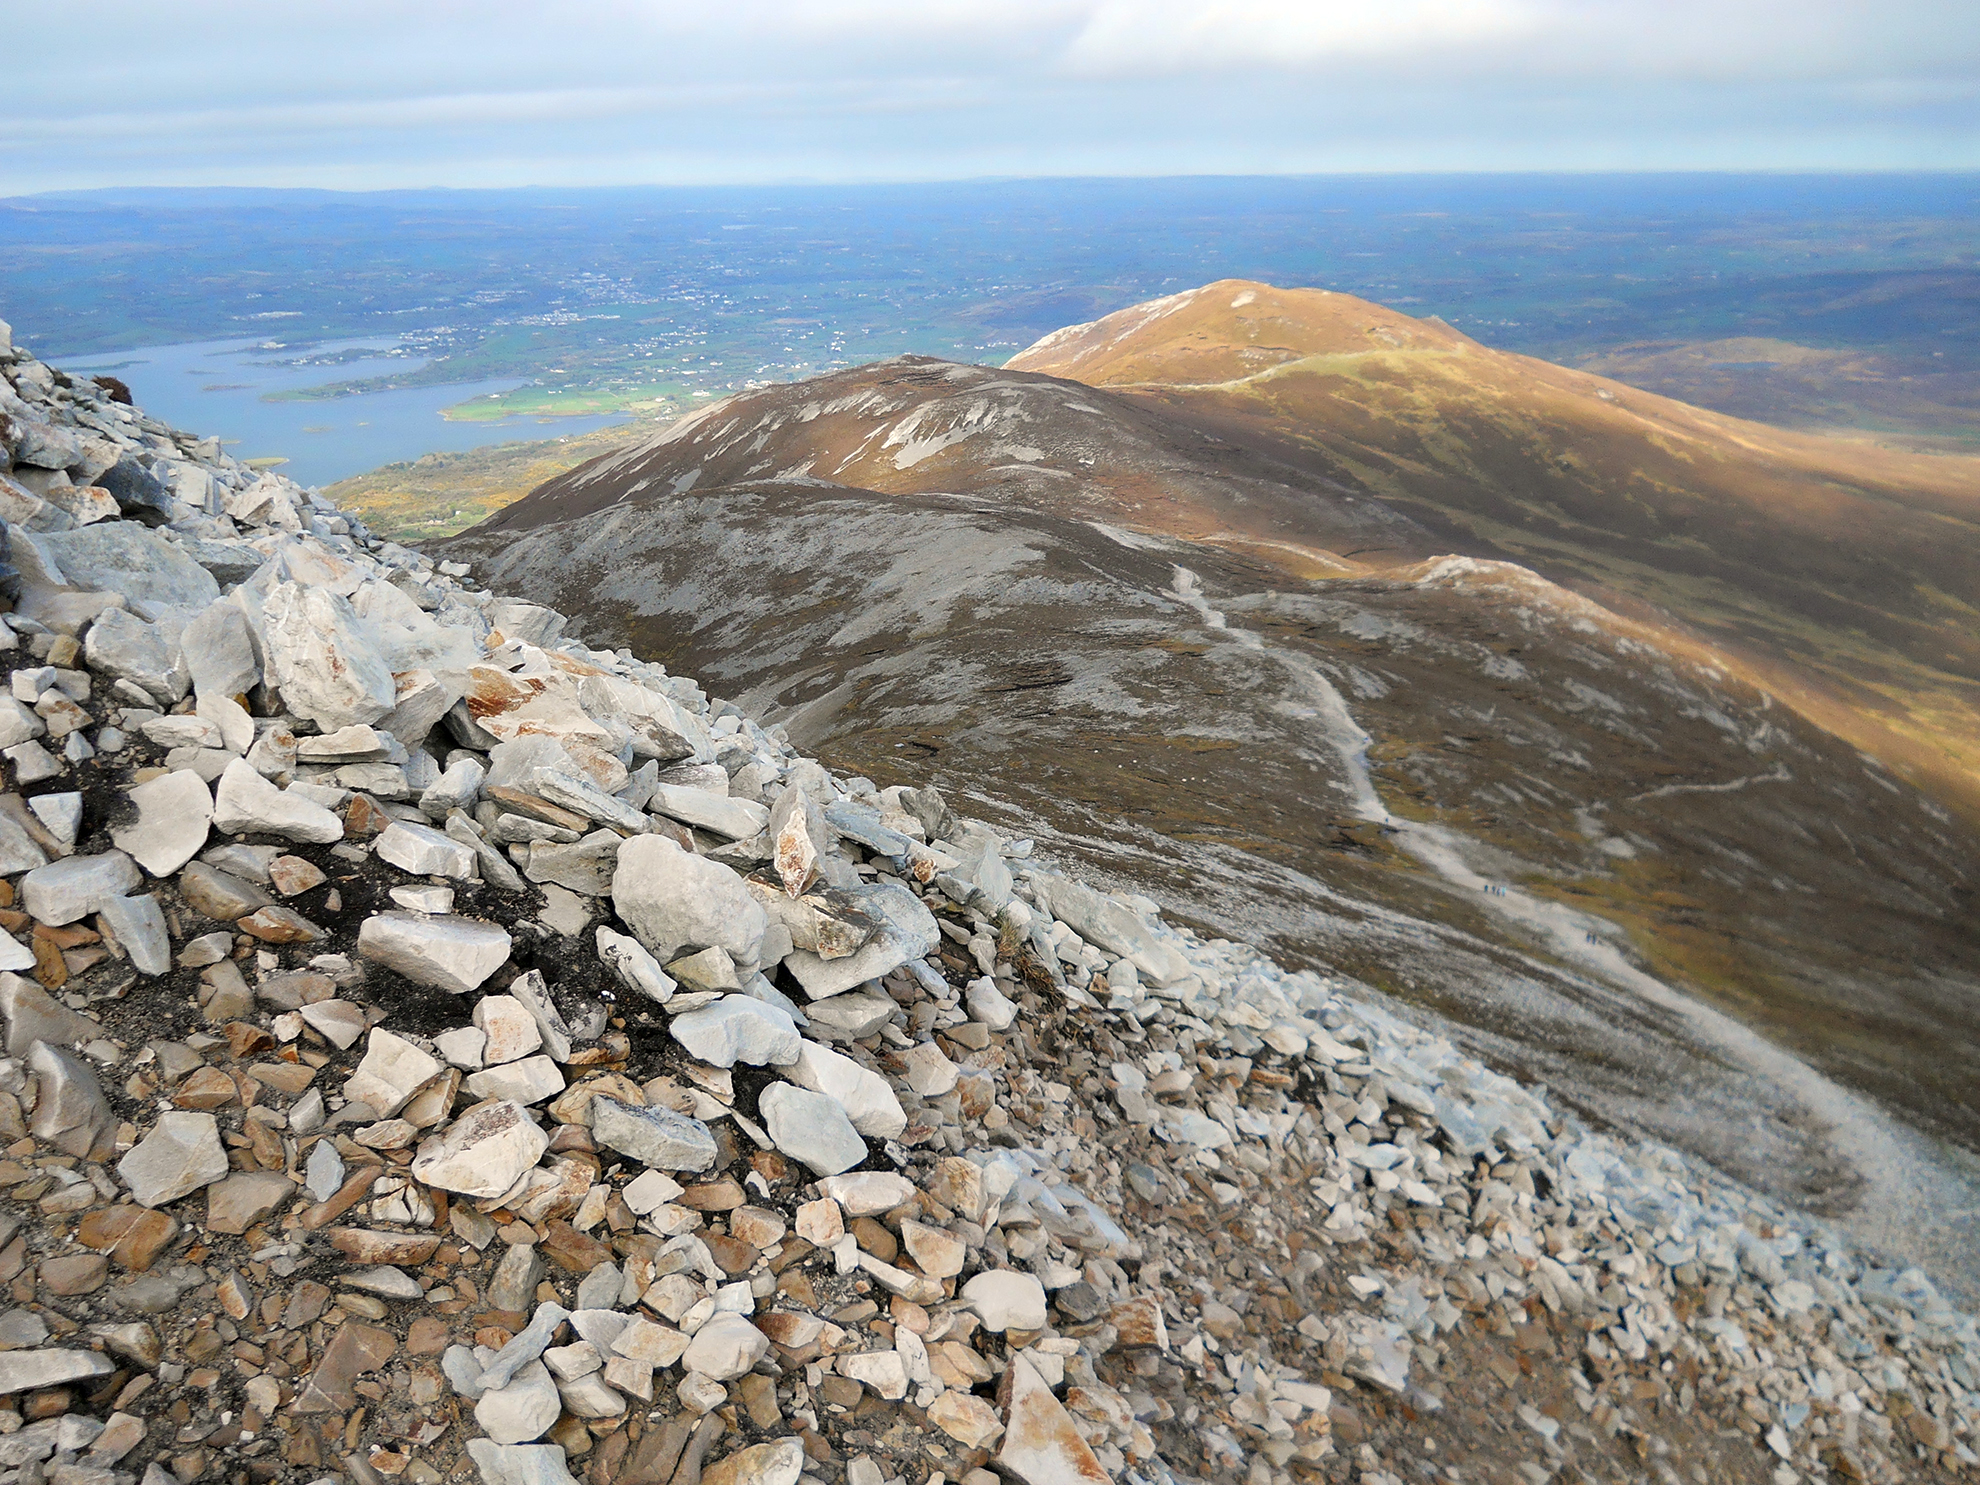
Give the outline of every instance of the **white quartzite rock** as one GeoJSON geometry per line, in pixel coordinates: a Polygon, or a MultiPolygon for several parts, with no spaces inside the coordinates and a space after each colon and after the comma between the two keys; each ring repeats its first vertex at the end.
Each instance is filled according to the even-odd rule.
{"type": "Polygon", "coordinates": [[[675,1018],[668,1027],[675,1040],[701,1061],[726,1069],[740,1062],[754,1066],[787,1065],[797,1060],[802,1041],[794,1021],[778,1008],[746,996],[731,995],[675,1018]]]}
{"type": "Polygon", "coordinates": [[[477,1002],[473,1012],[473,1023],[484,1035],[485,1041],[481,1054],[482,1065],[490,1067],[517,1060],[537,1051],[544,1043],[535,1017],[523,1003],[511,995],[488,995],[477,1002]]]}
{"type": "Polygon", "coordinates": [[[230,1169],[213,1114],[172,1110],[160,1114],[155,1128],[118,1163],[117,1171],[139,1205],[158,1207],[226,1177],[230,1169]]]}
{"type": "Polygon", "coordinates": [[[127,797],[138,809],[137,821],[111,829],[112,840],[155,877],[165,877],[178,871],[205,846],[214,809],[212,795],[204,782],[191,771],[176,771],[131,787],[127,797]]]}
{"type": "Polygon", "coordinates": [[[442,1064],[409,1041],[381,1027],[371,1029],[366,1055],[345,1086],[345,1097],[366,1104],[380,1120],[396,1115],[411,1097],[442,1071],[442,1064]]]}
{"type": "Polygon", "coordinates": [[[380,858],[408,872],[418,875],[440,875],[466,880],[475,874],[476,854],[469,847],[432,828],[396,820],[378,838],[372,849],[380,858]]]}
{"type": "Polygon", "coordinates": [[[565,1451],[556,1444],[503,1445],[485,1437],[468,1440],[466,1447],[479,1472],[483,1485],[578,1485],[569,1471],[565,1451]]]}
{"type": "Polygon", "coordinates": [[[500,1444],[521,1444],[540,1438],[556,1421],[563,1408],[554,1380],[541,1361],[533,1361],[520,1370],[507,1385],[484,1393],[475,1406],[475,1419],[489,1438],[500,1444]]]}
{"type": "Polygon", "coordinates": [[[906,888],[889,883],[852,889],[846,893],[863,913],[884,925],[874,937],[849,956],[827,960],[806,950],[795,950],[785,962],[811,999],[818,1000],[847,992],[869,980],[876,979],[935,950],[941,935],[928,908],[906,888]]]}
{"type": "Polygon", "coordinates": [[[419,983],[463,994],[473,991],[507,960],[513,944],[508,933],[493,923],[473,918],[397,912],[374,914],[359,927],[359,953],[419,983]]]}
{"type": "Polygon", "coordinates": [[[721,1382],[744,1375],[768,1352],[768,1339],[748,1320],[739,1315],[722,1313],[707,1321],[695,1334],[681,1360],[683,1368],[721,1382]]]}
{"type": "Polygon", "coordinates": [[[286,582],[275,587],[263,604],[263,644],[270,683],[279,688],[287,708],[329,732],[354,723],[374,721],[392,709],[396,699],[396,684],[365,623],[346,599],[328,590],[286,582]]]}
{"type": "Polygon", "coordinates": [[[67,857],[32,870],[21,880],[20,889],[21,906],[38,922],[50,926],[64,926],[99,910],[107,899],[125,896],[143,880],[133,860],[119,850],[100,855],[67,857]]]}
{"type": "Polygon", "coordinates": [[[740,964],[756,965],[768,919],[736,873],[722,865],[682,851],[670,838],[645,834],[627,840],[620,849],[612,886],[613,906],[641,943],[663,963],[679,957],[682,952],[720,945],[740,964]]]}
{"type": "Polygon", "coordinates": [[[469,1094],[480,1099],[498,1098],[512,1100],[523,1105],[532,1105],[564,1090],[565,1081],[555,1062],[548,1056],[536,1055],[490,1067],[466,1077],[463,1086],[469,1094]]]}
{"type": "Polygon", "coordinates": [[[214,797],[213,824],[222,831],[239,834],[272,834],[299,842],[328,843],[343,839],[343,823],[329,810],[295,792],[282,790],[262,776],[247,759],[233,759],[221,774],[214,797]]]}
{"type": "Polygon", "coordinates": [[[985,1270],[971,1279],[959,1290],[959,1297],[976,1312],[986,1330],[997,1334],[1009,1329],[1040,1330],[1048,1323],[1045,1289],[1036,1277],[1018,1270],[985,1270]]]}
{"type": "Polygon", "coordinates": [[[799,1086],[834,1099],[843,1109],[858,1133],[883,1140],[896,1138],[906,1129],[907,1117],[891,1085],[883,1076],[858,1064],[853,1059],[807,1040],[802,1043],[799,1054],[786,1075],[799,1086]]]}
{"type": "Polygon", "coordinates": [[[888,1172],[860,1172],[827,1177],[818,1183],[825,1196],[837,1202],[847,1215],[853,1217],[877,1215],[901,1205],[915,1196],[917,1188],[908,1178],[888,1172]]]}
{"type": "Polygon", "coordinates": [[[494,1198],[509,1190],[541,1158],[550,1140],[522,1106],[509,1100],[489,1100],[469,1108],[441,1132],[428,1137],[420,1146],[411,1167],[413,1176],[428,1185],[474,1197],[494,1198]]]}
{"type": "Polygon", "coordinates": [[[779,1082],[762,1091],[758,1104],[768,1134],[780,1152],[800,1161],[818,1176],[832,1176],[848,1170],[867,1158],[868,1148],[841,1105],[829,1096],[779,1082]]]}
{"type": "Polygon", "coordinates": [[[595,931],[598,956],[626,987],[660,1004],[666,1004],[676,992],[677,985],[665,972],[658,961],[635,939],[602,926],[595,931]]]}
{"type": "Polygon", "coordinates": [[[592,1136],[597,1143],[639,1160],[655,1170],[705,1170],[714,1163],[718,1152],[712,1135],[702,1121],[664,1109],[634,1107],[601,1095],[590,1102],[592,1136]]]}

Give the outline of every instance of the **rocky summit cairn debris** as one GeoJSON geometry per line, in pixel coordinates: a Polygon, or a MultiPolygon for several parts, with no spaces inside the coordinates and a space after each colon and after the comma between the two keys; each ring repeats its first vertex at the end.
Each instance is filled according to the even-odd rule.
{"type": "Polygon", "coordinates": [[[0,340],[0,509],[7,545],[0,863],[0,1283],[0,1482],[427,1481],[866,1485],[1475,1480],[1903,1480],[1971,1472],[1980,1358],[1974,1322],[1932,1286],[1666,1152],[1598,1134],[1342,975],[1284,971],[1251,949],[1166,925],[1153,903],[1072,880],[921,790],[838,777],[729,704],[629,653],[592,651],[548,608],[479,590],[465,567],[371,538],[360,522],[0,340]]]}

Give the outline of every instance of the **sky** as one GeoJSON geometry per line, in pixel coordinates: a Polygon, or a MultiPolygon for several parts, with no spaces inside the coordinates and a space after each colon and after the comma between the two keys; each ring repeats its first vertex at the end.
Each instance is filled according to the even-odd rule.
{"type": "Polygon", "coordinates": [[[534,0],[61,0],[0,0],[0,28],[12,61],[0,100],[0,195],[117,186],[419,187],[952,179],[988,176],[1230,174],[1437,170],[1980,169],[1980,5],[1970,0],[729,0],[534,0]]]}

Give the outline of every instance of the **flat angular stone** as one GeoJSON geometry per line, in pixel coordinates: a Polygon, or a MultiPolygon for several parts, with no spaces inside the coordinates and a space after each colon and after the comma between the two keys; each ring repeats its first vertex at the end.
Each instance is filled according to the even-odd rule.
{"type": "Polygon", "coordinates": [[[226,1177],[230,1168],[213,1114],[174,1110],[161,1113],[153,1130],[118,1163],[117,1172],[139,1205],[155,1208],[226,1177]]]}
{"type": "Polygon", "coordinates": [[[103,1025],[64,1006],[33,981],[11,973],[0,973],[0,1017],[6,1026],[5,1052],[11,1057],[24,1057],[37,1040],[56,1046],[75,1046],[104,1035],[103,1025]]]}
{"type": "Polygon", "coordinates": [[[377,839],[373,847],[374,854],[391,864],[416,875],[436,875],[465,880],[475,875],[476,855],[470,848],[432,828],[395,820],[377,839]]]}
{"type": "Polygon", "coordinates": [[[1042,1330],[1048,1321],[1044,1287],[1035,1276],[1014,1270],[1003,1269],[980,1272],[961,1287],[959,1296],[978,1316],[986,1330],[997,1334],[1009,1329],[1042,1330]]]}
{"type": "Polygon", "coordinates": [[[270,864],[270,883],[281,896],[294,896],[311,890],[327,881],[327,874],[314,864],[300,857],[285,854],[277,857],[270,864]]]}
{"type": "Polygon", "coordinates": [[[117,1369],[109,1357],[93,1351],[58,1349],[0,1351],[0,1395],[43,1389],[110,1374],[117,1369]]]}
{"type": "Polygon", "coordinates": [[[19,887],[21,905],[37,922],[50,926],[64,926],[100,910],[105,900],[126,895],[141,885],[142,878],[134,861],[120,850],[97,855],[71,856],[34,869],[23,878],[19,887]]]}
{"type": "Polygon", "coordinates": [[[178,879],[179,893],[194,910],[213,920],[230,923],[272,904],[272,899],[255,884],[233,873],[202,862],[195,862],[185,867],[178,879]]]}
{"type": "Polygon", "coordinates": [[[647,803],[648,810],[732,840],[742,840],[764,832],[770,813],[764,806],[747,800],[726,797],[697,789],[658,783],[647,803]]]}
{"type": "Polygon", "coordinates": [[[823,1194],[837,1203],[849,1217],[871,1216],[886,1212],[904,1204],[916,1195],[916,1185],[905,1177],[887,1172],[860,1172],[827,1177],[818,1183],[823,1194]]]}
{"type": "Polygon", "coordinates": [[[35,1136],[71,1156],[86,1157],[107,1141],[116,1123],[94,1071],[79,1057],[68,1050],[40,1042],[29,1048],[26,1065],[35,1074],[37,1103],[29,1128],[35,1136]]]}
{"type": "Polygon", "coordinates": [[[456,916],[435,916],[397,912],[374,914],[360,926],[358,952],[414,981],[460,994],[472,992],[507,961],[513,944],[507,931],[485,920],[456,916]]]}
{"type": "Polygon", "coordinates": [[[906,1129],[907,1117],[888,1079],[845,1056],[807,1040],[800,1043],[799,1054],[785,1073],[797,1085],[835,1100],[859,1134],[881,1139],[895,1139],[906,1129]]]}
{"type": "MultiPolygon", "coordinates": [[[[170,705],[184,697],[189,677],[175,666],[172,648],[162,626],[149,623],[121,607],[113,607],[99,614],[86,636],[85,653],[90,669],[101,676],[119,679],[134,685],[160,705],[170,705]]],[[[0,736],[7,736],[13,729],[3,728],[0,736]]],[[[5,705],[0,705],[0,716],[6,713],[5,705]]]]}
{"type": "Polygon", "coordinates": [[[567,1455],[559,1445],[502,1445],[484,1437],[468,1440],[466,1447],[479,1472],[483,1485],[579,1485],[567,1467],[567,1455]]]}
{"type": "Polygon", "coordinates": [[[766,819],[773,851],[773,868],[788,898],[798,898],[818,880],[818,860],[830,850],[831,840],[821,811],[815,801],[797,784],[786,785],[766,819]]]}
{"type": "Polygon", "coordinates": [[[366,1104],[380,1119],[395,1115],[423,1086],[441,1073],[442,1064],[412,1043],[380,1026],[370,1032],[366,1055],[344,1087],[346,1098],[366,1104]]]}
{"type": "Polygon", "coordinates": [[[861,988],[808,1004],[806,1011],[809,1028],[814,1035],[839,1042],[862,1040],[876,1033],[899,1013],[900,1007],[886,994],[861,988]]]}
{"type": "Polygon", "coordinates": [[[72,851],[76,843],[83,812],[83,799],[80,792],[72,791],[67,793],[38,795],[28,801],[29,808],[60,846],[72,851]]]}
{"type": "Polygon", "coordinates": [[[478,1071],[484,1066],[486,1039],[485,1035],[478,1027],[459,1027],[434,1037],[435,1048],[449,1064],[465,1071],[478,1071]]]}
{"type": "Polygon", "coordinates": [[[930,1278],[939,1279],[957,1276],[962,1272],[968,1250],[962,1240],[948,1231],[910,1220],[901,1222],[902,1242],[920,1270],[930,1278]]]}
{"type": "Polygon", "coordinates": [[[552,1001],[540,972],[532,970],[511,982],[508,992],[527,1009],[535,1019],[542,1038],[543,1050],[557,1062],[568,1062],[572,1054],[572,1031],[552,1001]]]}
{"type": "Polygon", "coordinates": [[[1005,1435],[996,1459],[999,1468],[1026,1485],[1110,1485],[1111,1477],[1099,1462],[1076,1423],[1029,1361],[1020,1353],[1011,1358],[1005,1435]]]}
{"type": "Polygon", "coordinates": [[[550,1140],[519,1103],[498,1099],[478,1103],[421,1144],[410,1169],[415,1177],[429,1186],[481,1198],[497,1197],[511,1189],[541,1158],[550,1140]]]}
{"type": "Polygon", "coordinates": [[[439,1235],[391,1232],[351,1228],[329,1229],[326,1235],[335,1249],[354,1261],[369,1264],[417,1265],[429,1261],[439,1244],[439,1235]]]}
{"type": "Polygon", "coordinates": [[[340,1050],[350,1048],[367,1029],[365,1014],[360,1007],[351,1002],[335,998],[303,1004],[299,1013],[305,1022],[340,1050]]]}
{"type": "Polygon", "coordinates": [[[346,599],[326,589],[283,582],[264,600],[262,636],[269,683],[279,689],[288,710],[313,722],[326,731],[381,718],[394,706],[398,693],[391,671],[375,644],[373,633],[346,599]]]}
{"type": "Polygon", "coordinates": [[[756,965],[767,923],[766,915],[738,876],[728,868],[682,851],[671,839],[644,834],[622,844],[612,885],[613,906],[639,942],[664,963],[679,957],[682,951],[722,946],[738,964],[756,965]]]}
{"type": "Polygon", "coordinates": [[[596,945],[599,958],[627,988],[658,1004],[667,1004],[676,992],[677,984],[663,970],[658,960],[635,939],[602,926],[596,930],[596,945]]]}
{"type": "Polygon", "coordinates": [[[222,773],[215,792],[213,825],[227,833],[273,835],[304,843],[330,843],[343,839],[344,825],[330,810],[292,791],[284,791],[263,777],[247,759],[234,759],[222,773]]]}
{"type": "Polygon", "coordinates": [[[705,1170],[715,1163],[718,1147],[706,1125],[699,1120],[664,1109],[631,1107],[613,1098],[595,1097],[590,1103],[592,1137],[597,1144],[634,1158],[655,1170],[705,1170]]]}
{"type": "Polygon", "coordinates": [[[701,1474],[702,1485],[797,1485],[806,1459],[801,1441],[795,1437],[787,1437],[744,1448],[703,1467],[701,1474]]]}
{"type": "Polygon", "coordinates": [[[691,1338],[678,1330],[635,1316],[612,1344],[612,1350],[621,1356],[642,1361],[656,1368],[668,1367],[676,1363],[686,1351],[691,1338]]]}
{"type": "Polygon", "coordinates": [[[236,1172],[207,1187],[207,1230],[223,1234],[241,1234],[270,1215],[293,1195],[296,1184],[280,1172],[272,1171],[236,1172]]]}
{"type": "Polygon", "coordinates": [[[953,1090],[959,1077],[959,1070],[935,1042],[923,1042],[901,1053],[903,1076],[914,1091],[923,1098],[937,1098],[953,1090]]]}
{"type": "Polygon", "coordinates": [[[802,1039],[793,1020],[778,1008],[745,996],[732,995],[676,1017],[668,1025],[674,1039],[701,1061],[724,1069],[741,1062],[753,1066],[785,1066],[798,1060],[802,1039]]]}
{"type": "Polygon", "coordinates": [[[356,1321],[346,1321],[331,1339],[319,1363],[301,1389],[291,1411],[300,1414],[348,1412],[358,1404],[353,1384],[365,1373],[379,1369],[395,1354],[398,1342],[391,1332],[356,1321]]]}
{"type": "Polygon", "coordinates": [[[124,949],[133,967],[145,975],[155,976],[167,973],[172,967],[169,933],[163,911],[155,895],[109,898],[99,908],[99,918],[104,927],[124,949]]]}
{"type": "Polygon", "coordinates": [[[602,897],[610,892],[622,837],[612,830],[599,830],[587,835],[574,844],[531,842],[524,874],[531,882],[555,884],[589,897],[602,897]]]}
{"type": "Polygon", "coordinates": [[[557,1420],[562,1411],[562,1402],[553,1378],[542,1362],[534,1361],[524,1368],[505,1386],[485,1391],[475,1406],[475,1420],[490,1439],[500,1444],[522,1444],[541,1437],[557,1420]]]}
{"type": "Polygon", "coordinates": [[[483,1064],[490,1067],[517,1060],[535,1052],[544,1044],[541,1032],[533,1015],[523,1003],[511,995],[488,995],[477,1002],[473,1012],[473,1024],[483,1032],[486,1039],[482,1054],[483,1064]]]}
{"type": "Polygon", "coordinates": [[[896,1350],[888,1350],[842,1355],[836,1360],[839,1373],[863,1384],[884,1400],[898,1401],[905,1397],[907,1389],[907,1376],[902,1358],[896,1350]]]}
{"type": "Polygon", "coordinates": [[[798,948],[784,961],[811,999],[819,1000],[847,992],[869,980],[877,979],[935,950],[941,935],[927,907],[908,889],[891,883],[856,888],[846,892],[860,912],[883,925],[873,938],[851,955],[831,960],[798,948]]]}
{"type": "Polygon", "coordinates": [[[762,1091],[758,1105],[768,1134],[780,1152],[795,1159],[820,1176],[837,1175],[866,1160],[868,1148],[839,1103],[831,1097],[780,1082],[762,1091]]]}
{"type": "Polygon", "coordinates": [[[527,1106],[544,1101],[563,1091],[567,1084],[556,1062],[541,1054],[487,1068],[467,1076],[463,1085],[469,1094],[478,1099],[506,1099],[527,1106]]]}
{"type": "Polygon", "coordinates": [[[421,812],[436,820],[443,820],[452,809],[472,810],[486,778],[486,768],[477,758],[464,756],[449,765],[435,782],[422,791],[417,802],[421,812]]]}
{"type": "Polygon", "coordinates": [[[719,1312],[696,1331],[681,1359],[683,1369],[720,1381],[731,1380],[749,1371],[768,1351],[769,1341],[754,1325],[740,1315],[719,1312]]]}
{"type": "Polygon", "coordinates": [[[186,626],[179,643],[197,695],[235,698],[251,691],[261,678],[248,628],[246,614],[237,604],[224,600],[210,605],[186,626]]]}

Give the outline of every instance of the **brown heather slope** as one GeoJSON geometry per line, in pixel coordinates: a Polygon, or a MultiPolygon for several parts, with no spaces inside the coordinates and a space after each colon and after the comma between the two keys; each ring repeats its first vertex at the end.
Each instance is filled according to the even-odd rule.
{"type": "MultiPolygon", "coordinates": [[[[1970,810],[1980,809],[1980,458],[1902,452],[1742,422],[1582,372],[1487,348],[1436,320],[1416,320],[1348,295],[1227,280],[1053,333],[1008,365],[1109,389],[1260,457],[1377,498],[1430,531],[1438,549],[1517,561],[1622,611],[1681,625],[1725,651],[1748,676],[1816,721],[1970,810]]],[[[1376,566],[1418,558],[1421,546],[1341,550],[1340,554],[1376,566]]]]}

